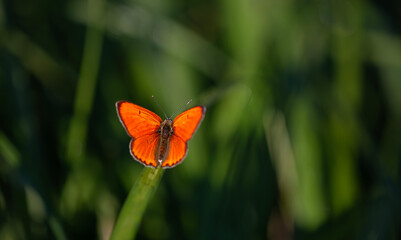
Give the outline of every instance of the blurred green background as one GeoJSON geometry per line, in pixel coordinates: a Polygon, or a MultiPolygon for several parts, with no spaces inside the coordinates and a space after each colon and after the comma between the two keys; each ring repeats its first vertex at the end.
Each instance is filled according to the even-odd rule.
{"type": "Polygon", "coordinates": [[[108,0],[69,1],[39,0],[0,0],[0,239],[108,239],[124,200],[143,167],[132,159],[128,151],[129,138],[118,120],[114,103],[119,100],[128,100],[163,115],[150,96],[155,96],[169,116],[192,98],[191,106],[202,104],[208,107],[204,121],[189,145],[189,153],[184,163],[165,172],[161,183],[147,208],[137,239],[401,239],[400,159],[401,153],[401,1],[364,1],[226,0],[214,1],[108,0]]]}

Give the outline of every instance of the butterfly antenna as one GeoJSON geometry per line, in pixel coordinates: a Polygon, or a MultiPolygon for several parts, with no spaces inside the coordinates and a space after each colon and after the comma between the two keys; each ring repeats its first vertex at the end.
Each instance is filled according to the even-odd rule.
{"type": "Polygon", "coordinates": [[[166,114],[158,103],[153,95],[152,96],[153,100],[154,100],[165,116],[167,120],[167,118],[168,118],[166,114]]]}
{"type": "Polygon", "coordinates": [[[175,113],[179,112],[186,106],[193,101],[192,100],[191,98],[188,102],[177,111],[176,111],[171,115],[170,120],[175,114],[175,113]]]}

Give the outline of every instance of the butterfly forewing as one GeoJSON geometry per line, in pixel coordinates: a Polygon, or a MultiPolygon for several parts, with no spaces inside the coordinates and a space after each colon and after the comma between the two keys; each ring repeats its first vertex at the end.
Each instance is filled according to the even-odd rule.
{"type": "Polygon", "coordinates": [[[174,125],[174,134],[179,137],[185,142],[191,139],[196,130],[203,119],[206,108],[202,106],[196,106],[182,113],[175,118],[173,123],[174,125]]]}
{"type": "Polygon", "coordinates": [[[158,115],[144,108],[132,103],[124,101],[120,101],[116,103],[117,111],[119,118],[126,130],[129,135],[134,138],[138,138],[145,135],[148,135],[157,131],[159,127],[162,120],[158,115]]]}

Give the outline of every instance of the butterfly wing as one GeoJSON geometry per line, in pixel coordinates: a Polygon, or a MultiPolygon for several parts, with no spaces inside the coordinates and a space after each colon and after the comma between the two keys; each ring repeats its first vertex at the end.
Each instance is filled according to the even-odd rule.
{"type": "Polygon", "coordinates": [[[204,117],[206,107],[202,106],[197,106],[182,113],[175,118],[173,122],[174,132],[170,139],[170,143],[169,154],[167,158],[162,165],[163,168],[169,168],[181,163],[186,156],[188,148],[187,144],[199,126],[204,117]]]}
{"type": "Polygon", "coordinates": [[[157,132],[161,124],[162,120],[159,116],[152,112],[144,108],[132,103],[125,101],[118,101],[116,104],[117,113],[121,122],[128,134],[132,139],[130,143],[130,152],[133,157],[138,161],[145,165],[157,167],[157,163],[155,160],[155,152],[160,134],[157,132]]]}
{"type": "Polygon", "coordinates": [[[130,153],[133,158],[139,162],[146,166],[150,166],[157,167],[158,165],[157,160],[156,162],[155,152],[158,142],[159,138],[159,134],[150,134],[148,135],[142,136],[136,139],[132,138],[131,142],[130,143],[130,153]]]}
{"type": "Polygon", "coordinates": [[[124,127],[129,135],[134,138],[138,138],[142,136],[147,135],[150,133],[157,131],[162,121],[162,119],[156,114],[142,107],[132,103],[125,101],[117,101],[116,106],[118,115],[121,122],[124,127]]]}

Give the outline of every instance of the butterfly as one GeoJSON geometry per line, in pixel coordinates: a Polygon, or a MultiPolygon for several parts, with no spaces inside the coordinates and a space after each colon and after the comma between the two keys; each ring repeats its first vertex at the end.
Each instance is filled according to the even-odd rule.
{"type": "Polygon", "coordinates": [[[133,158],[145,166],[152,167],[172,168],[181,163],[187,155],[188,147],[188,142],[196,131],[203,119],[207,108],[203,106],[197,106],[185,111],[177,116],[173,120],[165,115],[166,119],[164,121],[156,114],[151,111],[140,106],[126,101],[117,101],[116,108],[119,119],[129,136],[132,138],[129,145],[130,153],[133,158]]]}

